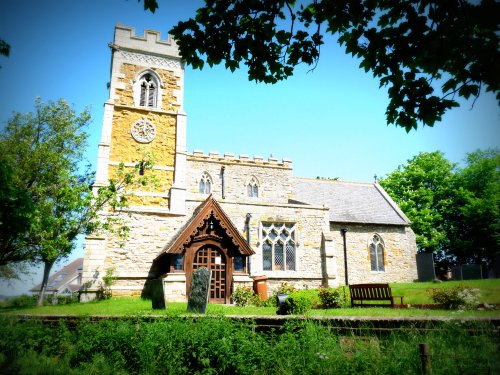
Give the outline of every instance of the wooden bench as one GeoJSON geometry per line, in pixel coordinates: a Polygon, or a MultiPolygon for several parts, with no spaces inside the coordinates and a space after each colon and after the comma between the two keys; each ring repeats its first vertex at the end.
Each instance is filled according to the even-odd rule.
{"type": "Polygon", "coordinates": [[[363,307],[384,306],[388,306],[395,307],[394,299],[399,298],[400,300],[400,304],[403,304],[403,296],[393,296],[391,289],[387,283],[380,283],[376,284],[357,284],[349,285],[351,302],[352,307],[356,306],[363,307]],[[387,304],[363,304],[364,301],[389,301],[391,305],[387,304]],[[355,301],[361,302],[355,304],[355,301]]]}

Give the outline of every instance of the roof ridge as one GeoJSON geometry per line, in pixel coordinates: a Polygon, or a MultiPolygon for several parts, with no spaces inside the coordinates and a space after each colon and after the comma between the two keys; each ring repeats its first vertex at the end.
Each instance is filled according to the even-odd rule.
{"type": "Polygon", "coordinates": [[[389,204],[400,217],[409,224],[411,224],[411,220],[407,217],[397,204],[389,195],[382,186],[377,183],[373,184],[377,190],[389,204]]]}
{"type": "Polygon", "coordinates": [[[306,177],[293,177],[297,180],[316,182],[330,183],[349,184],[372,186],[375,184],[372,182],[360,182],[354,181],[340,180],[326,179],[322,179],[306,177]]]}

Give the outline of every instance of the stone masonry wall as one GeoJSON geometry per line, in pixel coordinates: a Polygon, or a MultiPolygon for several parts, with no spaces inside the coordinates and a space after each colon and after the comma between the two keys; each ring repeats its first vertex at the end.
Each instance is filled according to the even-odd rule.
{"type": "Polygon", "coordinates": [[[237,201],[241,203],[254,203],[258,204],[269,203],[287,203],[292,191],[292,163],[286,159],[280,162],[272,157],[267,160],[257,156],[252,159],[245,155],[236,157],[232,154],[220,155],[216,153],[204,154],[200,150],[188,155],[187,176],[186,182],[188,195],[195,199],[203,199],[207,196],[199,193],[199,181],[204,172],[208,173],[212,181],[212,194],[219,201],[222,197],[222,167],[224,167],[224,193],[226,201],[237,201]],[[259,191],[259,197],[247,197],[247,184],[253,176],[257,180],[259,191]]]}
{"type": "Polygon", "coordinates": [[[340,228],[347,228],[346,238],[348,265],[348,278],[350,284],[363,283],[392,282],[409,282],[417,280],[415,235],[409,227],[401,226],[358,224],[347,224],[331,223],[330,228],[335,244],[337,257],[336,261],[337,265],[339,285],[345,284],[343,240],[340,228]],[[369,246],[374,234],[378,234],[382,239],[385,245],[384,252],[384,260],[385,272],[380,272],[371,271],[369,246]]]}
{"type": "Polygon", "coordinates": [[[126,171],[130,171],[137,163],[148,158],[148,154],[152,154],[154,161],[153,171],[147,171],[157,178],[158,186],[150,185],[137,190],[136,195],[129,198],[129,205],[134,206],[154,206],[169,207],[168,193],[174,179],[174,165],[176,146],[176,121],[177,117],[174,111],[179,109],[179,105],[175,104],[178,98],[173,94],[179,91],[180,78],[171,71],[159,69],[153,69],[158,75],[162,81],[163,88],[162,103],[161,107],[168,110],[134,107],[133,96],[133,86],[137,75],[147,67],[124,63],[121,67],[117,85],[111,137],[109,176],[113,177],[118,167],[117,164],[121,162],[125,163],[126,171]],[[151,143],[140,143],[134,140],[131,134],[131,128],[134,123],[142,118],[149,121],[156,126],[156,136],[151,143]]]}

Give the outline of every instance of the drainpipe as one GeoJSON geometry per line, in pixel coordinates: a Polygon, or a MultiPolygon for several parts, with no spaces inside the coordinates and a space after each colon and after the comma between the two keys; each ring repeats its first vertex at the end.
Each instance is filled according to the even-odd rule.
{"type": "Polygon", "coordinates": [[[341,228],[341,230],[340,230],[343,237],[344,258],[345,278],[345,284],[348,285],[349,285],[348,276],[348,270],[347,255],[347,251],[346,236],[347,228],[341,228]]]}
{"type": "Polygon", "coordinates": [[[222,199],[225,199],[225,181],[224,176],[225,170],[225,166],[222,166],[221,169],[221,178],[222,182],[221,186],[222,190],[222,199]]]}
{"type": "MultiPolygon", "coordinates": [[[[250,247],[250,222],[252,215],[249,213],[247,213],[246,216],[245,224],[246,230],[247,239],[247,243],[250,247]]],[[[249,275],[251,272],[251,256],[248,256],[247,259],[247,269],[249,275]]]]}

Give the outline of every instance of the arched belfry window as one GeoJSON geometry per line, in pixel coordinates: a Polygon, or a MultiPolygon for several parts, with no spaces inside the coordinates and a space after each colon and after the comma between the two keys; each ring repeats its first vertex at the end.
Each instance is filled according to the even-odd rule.
{"type": "Polygon", "coordinates": [[[247,196],[250,197],[258,197],[259,195],[259,185],[257,179],[254,177],[253,177],[248,181],[247,186],[247,196]]]}
{"type": "Polygon", "coordinates": [[[199,193],[206,194],[210,194],[212,190],[212,181],[210,177],[207,172],[204,172],[201,177],[199,183],[199,193]]]}
{"type": "Polygon", "coordinates": [[[134,99],[135,105],[143,107],[156,108],[161,108],[161,84],[159,79],[157,75],[152,71],[147,71],[139,76],[134,85],[134,99]]]}
{"type": "Polygon", "coordinates": [[[150,74],[145,74],[142,78],[140,84],[140,101],[139,105],[149,107],[156,107],[157,97],[157,85],[153,80],[150,74]]]}
{"type": "Polygon", "coordinates": [[[385,271],[384,262],[384,245],[383,241],[379,235],[375,234],[372,238],[369,246],[370,250],[370,254],[371,270],[373,271],[377,271],[381,272],[385,271]]]}

